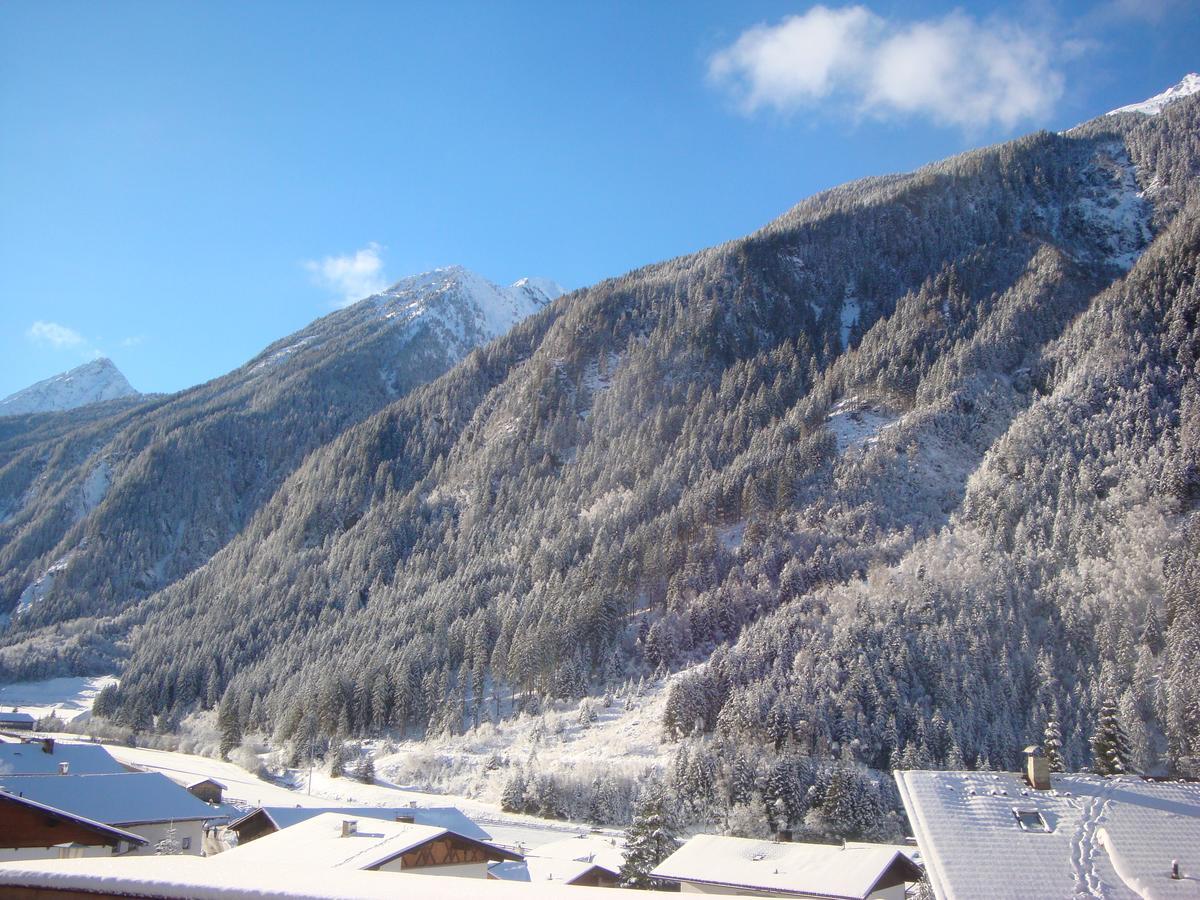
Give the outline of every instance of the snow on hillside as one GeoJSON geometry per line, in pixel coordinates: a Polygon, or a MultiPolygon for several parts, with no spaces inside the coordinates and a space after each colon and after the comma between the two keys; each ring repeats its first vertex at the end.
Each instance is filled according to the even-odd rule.
{"type": "Polygon", "coordinates": [[[138,396],[139,392],[133,388],[111,360],[101,358],[41,381],[0,400],[0,416],[67,410],[103,401],[124,397],[138,396]]]}
{"type": "Polygon", "coordinates": [[[69,551],[50,565],[43,574],[25,588],[19,596],[17,606],[13,612],[14,615],[19,615],[35,603],[39,602],[52,590],[57,575],[65,570],[74,556],[74,551],[69,551]]]}
{"type": "Polygon", "coordinates": [[[310,789],[307,770],[302,770],[294,788],[260,778],[232,763],[186,753],[105,744],[110,753],[121,762],[147,770],[160,772],[178,783],[185,785],[204,778],[212,778],[225,785],[225,799],[245,808],[264,806],[334,807],[345,806],[403,807],[413,803],[424,807],[453,806],[462,811],[492,835],[493,839],[508,846],[519,844],[529,847],[589,832],[591,827],[585,823],[569,823],[501,812],[498,804],[450,794],[426,792],[380,780],[370,786],[346,777],[334,778],[318,769],[313,772],[310,789]]]}
{"type": "Polygon", "coordinates": [[[1140,113],[1146,115],[1156,115],[1160,113],[1170,104],[1200,91],[1200,74],[1194,73],[1189,73],[1180,82],[1161,93],[1140,102],[1121,107],[1106,114],[1111,115],[1122,113],[1140,113]]]}
{"type": "Polygon", "coordinates": [[[834,434],[839,454],[843,454],[852,449],[859,449],[877,441],[880,432],[896,423],[899,418],[883,410],[875,408],[856,397],[851,397],[839,401],[828,414],[826,422],[834,434]]]}
{"type": "Polygon", "coordinates": [[[66,723],[89,718],[95,698],[104,687],[116,683],[118,679],[111,675],[85,677],[61,677],[42,681],[14,683],[0,687],[0,707],[7,709],[16,708],[39,719],[53,714],[66,723]]]}
{"type": "Polygon", "coordinates": [[[1108,261],[1128,271],[1153,238],[1151,227],[1152,208],[1138,182],[1135,167],[1123,145],[1117,141],[1099,150],[1092,164],[1083,172],[1084,190],[1077,207],[1087,227],[1094,230],[1109,247],[1108,261]]]}

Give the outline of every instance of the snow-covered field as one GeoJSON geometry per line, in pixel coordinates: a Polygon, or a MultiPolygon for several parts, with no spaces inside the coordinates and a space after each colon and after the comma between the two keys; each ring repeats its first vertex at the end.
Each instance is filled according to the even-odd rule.
{"type": "Polygon", "coordinates": [[[226,785],[225,798],[247,807],[272,806],[326,807],[351,806],[403,807],[413,803],[422,806],[455,806],[488,831],[496,841],[506,845],[531,847],[590,831],[589,824],[559,822],[501,812],[499,805],[452,795],[428,793],[392,785],[382,780],[370,786],[347,778],[334,778],[320,771],[313,772],[311,794],[306,784],[296,790],[261,779],[231,763],[189,754],[109,744],[106,748],[121,762],[149,770],[161,772],[182,785],[207,777],[226,785]]]}
{"type": "MultiPolygon", "coordinates": [[[[499,797],[509,773],[517,767],[593,778],[612,773],[636,776],[667,766],[673,748],[661,741],[662,708],[666,695],[666,681],[629,689],[606,706],[597,697],[587,701],[594,714],[586,725],[581,720],[579,703],[555,703],[536,716],[522,715],[497,724],[486,723],[459,737],[397,743],[365,742],[364,749],[375,754],[376,783],[367,785],[348,777],[333,777],[321,769],[287,770],[278,782],[262,778],[233,763],[191,753],[106,744],[111,754],[123,763],[162,773],[182,785],[209,777],[226,785],[225,799],[241,807],[276,806],[328,807],[333,806],[456,806],[486,829],[499,843],[529,848],[594,830],[590,823],[560,821],[502,811],[499,797]],[[504,762],[500,769],[491,765],[498,758],[504,762]]],[[[40,718],[54,711],[67,722],[89,714],[95,696],[114,676],[65,678],[0,687],[0,705],[15,706],[40,718]]],[[[60,740],[78,739],[78,735],[62,734],[60,740]]]]}
{"type": "Polygon", "coordinates": [[[43,718],[53,713],[64,722],[85,721],[90,715],[95,698],[104,687],[117,681],[113,675],[57,678],[42,681],[14,683],[0,687],[0,707],[7,709],[16,708],[37,718],[43,718]]]}

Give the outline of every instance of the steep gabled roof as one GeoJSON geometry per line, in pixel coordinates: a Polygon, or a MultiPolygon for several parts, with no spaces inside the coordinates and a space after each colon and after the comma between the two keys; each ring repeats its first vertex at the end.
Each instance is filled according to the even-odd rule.
{"type": "Polygon", "coordinates": [[[128,825],[160,822],[223,819],[222,815],[159,772],[126,772],[120,774],[22,775],[0,776],[0,788],[12,794],[30,798],[40,803],[111,825],[128,825]]]}
{"type": "Polygon", "coordinates": [[[926,866],[930,882],[939,899],[986,897],[998,899],[1027,897],[1070,898],[1083,894],[1113,898],[1157,897],[1166,898],[1200,897],[1200,783],[1150,782],[1133,776],[1110,778],[1087,775],[1051,775],[1051,790],[1031,790],[1020,776],[1011,773],[900,771],[894,774],[926,866]],[[1170,878],[1171,861],[1179,860],[1184,879],[1170,878]]]}
{"type": "Polygon", "coordinates": [[[890,878],[900,881],[917,881],[921,876],[920,869],[896,846],[859,843],[830,845],[768,841],[711,835],[696,835],[652,871],[653,877],[665,880],[722,886],[738,889],[852,900],[863,900],[882,882],[890,878]]]}

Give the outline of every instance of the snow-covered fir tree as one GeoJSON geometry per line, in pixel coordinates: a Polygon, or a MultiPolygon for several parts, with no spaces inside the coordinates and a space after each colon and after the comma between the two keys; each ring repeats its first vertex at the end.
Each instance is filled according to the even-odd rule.
{"type": "Polygon", "coordinates": [[[632,822],[625,835],[625,861],[620,873],[621,886],[644,889],[661,888],[665,885],[650,877],[649,873],[678,848],[679,844],[676,838],[667,806],[665,792],[660,784],[653,783],[646,785],[632,822]]]}
{"type": "Polygon", "coordinates": [[[1129,763],[1130,755],[1129,743],[1119,716],[1118,704],[1110,699],[1104,702],[1100,709],[1098,720],[1092,742],[1092,769],[1096,774],[1106,776],[1127,774],[1132,771],[1129,763]]]}

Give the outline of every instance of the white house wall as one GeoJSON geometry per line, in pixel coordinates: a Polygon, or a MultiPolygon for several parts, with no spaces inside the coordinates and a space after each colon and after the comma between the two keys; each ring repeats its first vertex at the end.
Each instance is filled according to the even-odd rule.
{"type": "MultiPolygon", "coordinates": [[[[139,835],[147,840],[149,844],[134,851],[133,855],[156,855],[156,844],[168,838],[171,825],[170,823],[149,823],[119,826],[124,830],[139,835]]],[[[190,837],[190,846],[180,851],[185,855],[202,855],[203,843],[203,820],[194,820],[174,823],[175,839],[182,844],[190,837]]]]}

